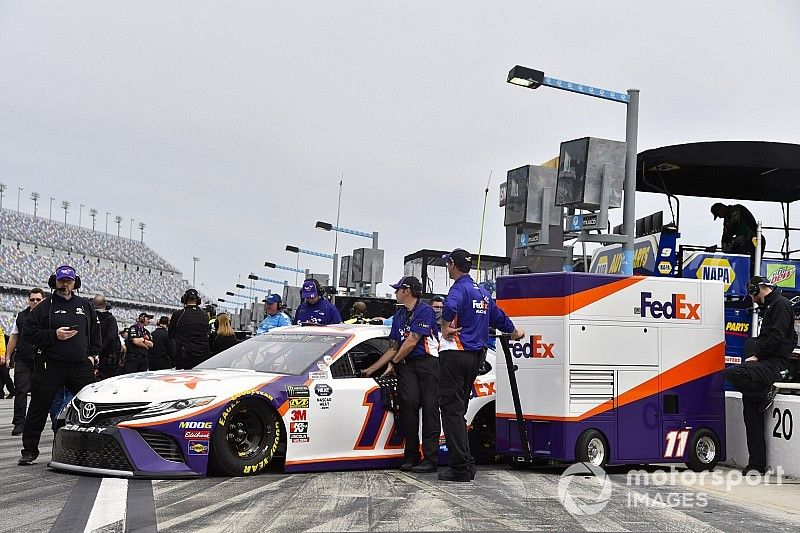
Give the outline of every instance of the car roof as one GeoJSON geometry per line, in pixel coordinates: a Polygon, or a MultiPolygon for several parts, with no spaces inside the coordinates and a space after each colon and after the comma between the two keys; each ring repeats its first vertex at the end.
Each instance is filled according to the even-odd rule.
{"type": "Polygon", "coordinates": [[[391,327],[384,325],[356,324],[341,324],[298,326],[300,325],[287,326],[271,330],[269,334],[300,334],[325,335],[338,334],[353,335],[360,337],[369,338],[388,335],[391,327]]]}

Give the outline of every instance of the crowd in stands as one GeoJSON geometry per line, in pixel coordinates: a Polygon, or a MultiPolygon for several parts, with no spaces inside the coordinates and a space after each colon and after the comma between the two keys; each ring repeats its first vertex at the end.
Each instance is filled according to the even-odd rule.
{"type": "Polygon", "coordinates": [[[40,247],[70,252],[85,255],[104,258],[124,263],[138,265],[157,270],[162,270],[175,273],[177,269],[143,243],[138,241],[64,223],[6,209],[0,209],[0,225],[3,241],[16,241],[38,245],[40,247]]]}

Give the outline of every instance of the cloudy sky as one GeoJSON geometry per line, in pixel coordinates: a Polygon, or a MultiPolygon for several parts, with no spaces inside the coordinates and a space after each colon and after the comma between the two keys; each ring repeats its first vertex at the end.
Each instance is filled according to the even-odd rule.
{"type": "MultiPolygon", "coordinates": [[[[0,179],[10,187],[5,204],[16,206],[16,187],[25,187],[22,209],[31,212],[30,190],[111,213],[147,223],[145,241],[191,278],[193,256],[199,257],[197,276],[218,297],[251,271],[283,279],[282,272],[263,269],[264,260],[293,265],[297,257],[283,250],[287,243],[330,253],[334,234],[314,229],[315,220],[335,220],[338,182],[343,175],[341,226],[380,233],[380,244],[386,251],[386,281],[402,276],[402,256],[422,248],[478,247],[485,182],[492,172],[483,251],[504,255],[502,212],[498,205],[498,185],[509,168],[542,162],[556,156],[560,141],[586,136],[624,140],[625,106],[545,88],[533,92],[505,83],[506,74],[515,63],[537,68],[559,78],[622,91],[632,87],[641,89],[639,150],[694,141],[731,139],[800,142],[800,105],[795,94],[800,83],[800,2],[532,2],[343,2],[48,2],[4,0],[0,2],[0,179]]],[[[682,205],[683,242],[711,244],[722,230],[708,216],[709,199],[686,199],[682,205]]],[[[637,216],[667,206],[659,195],[638,195],[637,216]]],[[[776,224],[781,216],[771,205],[751,204],[758,218],[776,224]]],[[[330,271],[330,261],[303,255],[300,264],[320,273],[330,271]]],[[[340,256],[370,241],[343,235],[339,240],[340,256]]],[[[76,207],[69,220],[78,223],[76,207]]]]}

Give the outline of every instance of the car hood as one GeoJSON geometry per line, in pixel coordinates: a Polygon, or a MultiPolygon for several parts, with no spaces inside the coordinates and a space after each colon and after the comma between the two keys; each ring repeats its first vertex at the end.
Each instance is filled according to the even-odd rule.
{"type": "Polygon", "coordinates": [[[114,377],[89,385],[80,391],[78,399],[85,402],[106,403],[147,402],[159,402],[213,396],[219,398],[225,398],[249,389],[254,389],[288,376],[238,369],[205,369],[185,371],[169,370],[137,373],[114,377]]]}

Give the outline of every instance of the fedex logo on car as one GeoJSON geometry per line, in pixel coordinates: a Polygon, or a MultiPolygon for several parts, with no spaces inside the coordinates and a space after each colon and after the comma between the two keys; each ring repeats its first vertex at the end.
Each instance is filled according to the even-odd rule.
{"type": "Polygon", "coordinates": [[[668,319],[683,319],[700,320],[700,303],[691,303],[686,301],[686,295],[673,293],[670,300],[663,302],[652,299],[652,293],[648,292],[641,292],[641,305],[637,310],[641,317],[661,318],[668,319]]]}
{"type": "Polygon", "coordinates": [[[514,357],[521,358],[554,358],[553,348],[555,343],[548,343],[542,342],[542,335],[530,335],[529,342],[524,343],[516,342],[511,345],[511,350],[514,357]]]}

